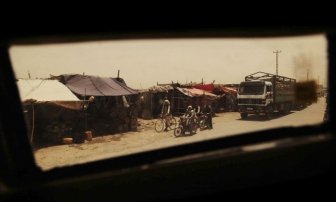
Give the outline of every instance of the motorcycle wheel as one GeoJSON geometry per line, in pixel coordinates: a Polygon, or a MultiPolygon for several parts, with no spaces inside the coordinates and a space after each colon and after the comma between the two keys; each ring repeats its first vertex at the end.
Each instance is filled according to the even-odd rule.
{"type": "Polygon", "coordinates": [[[175,128],[174,132],[174,136],[177,137],[181,136],[183,133],[183,127],[181,126],[179,126],[175,128]]]}
{"type": "Polygon", "coordinates": [[[194,134],[198,133],[197,132],[197,126],[194,122],[191,127],[191,132],[190,130],[191,135],[194,134]]]}

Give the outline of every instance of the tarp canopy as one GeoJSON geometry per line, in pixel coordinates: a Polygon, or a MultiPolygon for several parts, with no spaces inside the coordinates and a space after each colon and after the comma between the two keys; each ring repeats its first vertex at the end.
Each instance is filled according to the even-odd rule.
{"type": "Polygon", "coordinates": [[[194,85],[194,88],[200,89],[208,92],[212,93],[214,89],[214,84],[196,84],[198,85],[194,85]]]}
{"type": "Polygon", "coordinates": [[[81,108],[82,104],[80,100],[65,86],[63,84],[56,80],[29,79],[18,79],[17,84],[19,91],[21,99],[24,104],[41,103],[60,106],[65,108],[78,110],[81,108]]]}
{"type": "Polygon", "coordinates": [[[29,79],[19,79],[17,83],[17,85],[19,89],[20,96],[22,101],[30,100],[43,101],[79,101],[79,100],[68,88],[58,81],[57,80],[53,80],[29,79]]]}
{"type": "Polygon", "coordinates": [[[168,85],[164,86],[153,86],[149,88],[148,89],[149,92],[157,93],[160,92],[164,92],[169,93],[167,92],[174,89],[172,86],[168,85]]]}
{"type": "Polygon", "coordinates": [[[217,85],[214,87],[218,89],[217,90],[226,94],[237,94],[237,90],[233,88],[224,86],[225,85],[217,85]]]}
{"type": "Polygon", "coordinates": [[[204,96],[208,98],[214,99],[218,98],[218,96],[214,94],[210,93],[206,91],[194,88],[181,88],[177,87],[175,88],[184,94],[190,97],[197,97],[204,96]]]}
{"type": "Polygon", "coordinates": [[[122,78],[111,78],[83,75],[76,74],[72,75],[60,75],[59,77],[60,81],[65,85],[73,92],[80,95],[85,96],[118,96],[131,95],[138,94],[138,91],[128,87],[122,78]]]}
{"type": "Polygon", "coordinates": [[[223,91],[227,93],[237,94],[237,90],[233,88],[227,87],[222,87],[223,91]]]}

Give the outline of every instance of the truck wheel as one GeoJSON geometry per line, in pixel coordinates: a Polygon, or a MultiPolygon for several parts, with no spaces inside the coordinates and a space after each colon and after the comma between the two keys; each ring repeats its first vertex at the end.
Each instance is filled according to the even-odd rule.
{"type": "Polygon", "coordinates": [[[247,113],[240,113],[242,119],[246,119],[248,115],[247,113]]]}
{"type": "Polygon", "coordinates": [[[268,120],[272,119],[273,115],[273,108],[272,107],[268,107],[268,108],[266,112],[266,117],[268,120]]]}
{"type": "Polygon", "coordinates": [[[266,113],[266,117],[268,120],[272,119],[273,116],[273,112],[268,112],[266,113]]]}
{"type": "Polygon", "coordinates": [[[292,109],[292,105],[291,104],[287,104],[286,106],[286,110],[285,113],[288,114],[289,114],[292,109]]]}

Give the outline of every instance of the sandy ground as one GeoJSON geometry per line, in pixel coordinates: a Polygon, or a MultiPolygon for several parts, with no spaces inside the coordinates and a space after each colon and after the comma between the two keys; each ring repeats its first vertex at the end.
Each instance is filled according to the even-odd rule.
{"type": "Polygon", "coordinates": [[[321,123],[326,105],[323,97],[319,101],[300,111],[294,111],[287,115],[277,115],[271,120],[267,120],[262,117],[252,116],[245,120],[240,119],[239,113],[235,112],[229,112],[218,114],[213,119],[213,123],[214,129],[210,130],[199,131],[195,135],[176,138],[172,131],[157,133],[154,129],[154,124],[156,120],[139,120],[138,132],[129,132],[121,134],[116,134],[97,137],[94,137],[92,141],[87,141],[82,144],[76,144],[62,145],[43,148],[34,151],[34,155],[37,163],[44,171],[52,168],[82,163],[119,156],[125,155],[138,152],[150,150],[198,141],[203,141],[209,139],[241,134],[242,133],[284,126],[296,126],[321,123]]]}

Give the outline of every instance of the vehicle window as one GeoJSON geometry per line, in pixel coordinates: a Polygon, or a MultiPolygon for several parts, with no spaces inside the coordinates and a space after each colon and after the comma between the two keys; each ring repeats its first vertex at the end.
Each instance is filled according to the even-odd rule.
{"type": "Polygon", "coordinates": [[[260,95],[264,93],[265,86],[266,85],[262,83],[258,84],[251,83],[251,84],[242,83],[240,86],[239,94],[244,95],[260,95]]]}
{"type": "Polygon", "coordinates": [[[31,45],[13,44],[10,49],[11,62],[15,72],[28,131],[28,136],[33,148],[37,164],[45,171],[57,167],[82,163],[156,149],[222,137],[237,135],[243,133],[287,126],[302,126],[322,123],[326,108],[327,76],[327,41],[324,33],[319,35],[273,38],[227,38],[171,39],[91,41],[78,43],[37,44],[31,45]],[[298,82],[315,81],[317,102],[297,102],[293,86],[298,82]],[[265,88],[275,95],[266,102],[265,88]],[[274,78],[275,82],[270,86],[265,87],[265,82],[274,78]],[[250,75],[259,82],[245,80],[250,75]],[[293,80],[282,82],[282,76],[293,80]]]}
{"type": "Polygon", "coordinates": [[[267,92],[271,92],[272,90],[272,86],[267,86],[266,89],[267,92]]]}

